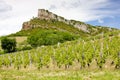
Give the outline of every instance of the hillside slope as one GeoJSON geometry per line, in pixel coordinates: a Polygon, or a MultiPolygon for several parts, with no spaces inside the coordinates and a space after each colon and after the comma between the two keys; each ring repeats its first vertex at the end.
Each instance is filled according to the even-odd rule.
{"type": "Polygon", "coordinates": [[[68,20],[51,12],[47,11],[49,10],[39,9],[38,12],[38,17],[33,18],[29,21],[23,23],[22,30],[16,33],[17,34],[13,34],[10,36],[27,36],[33,33],[34,32],[36,32],[42,30],[52,30],[50,29],[55,30],[67,32],[71,32],[70,33],[78,35],[82,37],[95,36],[103,32],[106,33],[110,31],[116,30],[117,29],[107,27],[95,26],[90,25],[83,22],[72,20],[68,20]]]}
{"type": "Polygon", "coordinates": [[[86,41],[81,39],[73,41],[70,41],[51,46],[38,47],[38,48],[26,51],[16,52],[14,54],[10,54],[2,55],[0,56],[0,60],[2,60],[2,62],[0,62],[0,66],[5,67],[10,67],[19,69],[22,68],[27,68],[32,67],[36,69],[41,69],[41,70],[45,68],[46,70],[49,69],[54,68],[54,70],[63,69],[70,69],[70,70],[74,69],[78,70],[83,68],[94,69],[102,68],[109,69],[119,68],[120,70],[120,63],[119,65],[120,60],[120,56],[119,58],[120,53],[119,52],[120,48],[119,43],[120,45],[120,38],[119,36],[109,37],[103,38],[104,35],[101,35],[102,38],[100,39],[86,41]]]}

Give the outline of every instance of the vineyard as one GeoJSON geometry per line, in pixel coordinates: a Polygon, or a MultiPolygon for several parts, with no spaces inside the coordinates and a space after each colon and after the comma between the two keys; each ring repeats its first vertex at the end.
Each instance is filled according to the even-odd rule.
{"type": "Polygon", "coordinates": [[[114,37],[109,37],[98,39],[91,40],[87,41],[80,39],[74,41],[70,41],[63,43],[58,43],[57,45],[51,46],[46,46],[38,47],[38,48],[26,51],[24,51],[8,54],[0,55],[0,67],[3,68],[11,68],[20,70],[21,69],[27,69],[29,68],[41,70],[42,69],[60,69],[64,70],[71,69],[75,70],[87,68],[98,69],[102,69],[104,68],[109,69],[107,68],[114,69],[120,69],[120,37],[118,36],[114,37]]]}
{"type": "MultiPolygon", "coordinates": [[[[114,20],[120,20],[116,17],[118,16],[117,12],[112,12],[113,8],[109,6],[116,3],[111,0],[98,0],[97,2],[93,1],[93,3],[86,0],[85,1],[79,0],[74,2],[74,0],[68,1],[58,1],[59,5],[54,5],[55,0],[51,1],[45,1],[41,6],[47,8],[48,7],[50,11],[58,12],[63,11],[63,13],[61,14],[65,14],[64,11],[65,10],[69,9],[67,14],[63,17],[48,11],[44,9],[38,9],[38,16],[34,17],[29,20],[27,19],[33,12],[29,14],[25,18],[24,12],[21,14],[22,16],[18,15],[18,18],[15,18],[16,15],[13,15],[8,19],[6,16],[4,21],[8,20],[7,21],[9,24],[2,22],[0,34],[0,80],[120,80],[120,31],[118,23],[114,20]],[[78,13],[82,8],[89,13],[86,14],[75,15],[72,13],[77,12],[78,13]],[[73,19],[81,16],[82,15],[84,19],[87,23],[79,21],[73,20],[68,19],[73,19]],[[19,18],[21,22],[24,18],[29,21],[22,22],[21,29],[20,31],[20,24],[19,20],[15,23],[14,19],[18,20],[17,19],[19,18]],[[4,27],[8,25],[12,26],[13,26],[14,30],[4,27]],[[72,17],[65,20],[65,16],[72,17]],[[70,11],[76,7],[77,8],[71,13],[70,11]],[[87,20],[86,15],[91,15],[87,20]],[[107,3],[108,9],[103,3],[107,3]],[[82,5],[79,11],[76,10],[82,5]],[[87,9],[83,4],[87,4],[87,9]],[[44,6],[45,4],[49,4],[48,6],[44,6]],[[98,25],[106,25],[104,26],[96,26],[98,25]],[[9,31],[4,31],[4,28],[9,31]],[[93,12],[89,14],[90,10],[93,12]],[[19,29],[16,28],[18,24],[19,29]],[[78,4],[82,4],[79,7],[78,4]],[[12,24],[11,22],[8,21],[12,20],[12,24]],[[94,9],[94,5],[96,5],[94,9]],[[108,16],[112,15],[112,17],[108,16]],[[61,9],[66,8],[63,10],[61,9]],[[2,35],[7,34],[9,35],[2,35]],[[112,27],[106,27],[111,26],[112,27]]],[[[26,11],[19,6],[17,7],[11,3],[7,2],[7,0],[2,0],[1,2],[3,7],[0,10],[6,14],[2,16],[10,15],[5,13],[7,12],[11,14],[11,10],[3,10],[9,8],[13,7],[12,13],[14,13],[20,9],[23,9],[18,12],[26,11]]],[[[29,2],[26,1],[21,3],[25,4],[28,3],[27,7],[31,4],[30,0],[29,2]]],[[[41,7],[37,5],[30,7],[28,11],[33,7],[41,7]]],[[[114,8],[118,9],[116,4],[114,8]]],[[[32,0],[33,4],[36,3],[32,0]]],[[[119,1],[116,2],[119,3],[119,1]]],[[[12,1],[13,2],[16,0],[12,1]]]]}

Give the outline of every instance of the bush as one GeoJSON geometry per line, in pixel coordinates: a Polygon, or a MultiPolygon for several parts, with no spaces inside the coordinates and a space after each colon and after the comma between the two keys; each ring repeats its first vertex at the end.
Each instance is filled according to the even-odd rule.
{"type": "Polygon", "coordinates": [[[6,37],[5,37],[1,39],[1,46],[5,53],[15,52],[16,50],[16,40],[14,39],[10,39],[6,37]]]}
{"type": "Polygon", "coordinates": [[[43,45],[53,45],[59,43],[57,42],[61,42],[61,43],[65,41],[69,41],[73,40],[77,38],[76,36],[70,33],[66,32],[57,31],[49,30],[43,30],[43,31],[36,33],[28,37],[27,42],[28,40],[28,42],[31,46],[35,47],[43,45]]]}

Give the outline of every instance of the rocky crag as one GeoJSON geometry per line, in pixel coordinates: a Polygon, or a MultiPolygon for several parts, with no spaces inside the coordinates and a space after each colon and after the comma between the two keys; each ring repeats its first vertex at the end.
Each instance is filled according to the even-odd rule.
{"type": "MultiPolygon", "coordinates": [[[[68,20],[51,12],[50,12],[47,10],[43,9],[39,9],[38,11],[38,15],[37,18],[39,18],[41,20],[54,20],[66,23],[66,24],[74,26],[74,27],[79,29],[80,30],[85,31],[83,32],[88,32],[89,34],[88,25],[82,22],[73,20],[68,20]]],[[[23,25],[22,30],[27,30],[32,28],[34,26],[32,25],[31,24],[28,20],[28,22],[24,22],[23,25]]]]}
{"type": "MultiPolygon", "coordinates": [[[[47,23],[48,25],[47,21],[54,21],[61,22],[69,26],[69,25],[83,32],[92,35],[90,34],[95,35],[100,33],[102,32],[100,31],[105,32],[113,30],[112,28],[99,26],[94,26],[87,24],[86,23],[74,20],[68,20],[63,17],[57,15],[47,10],[43,9],[38,9],[38,16],[37,17],[30,20],[30,21],[26,22],[23,23],[22,30],[26,30],[31,29],[38,27],[47,28],[45,27],[49,28],[47,27],[51,28],[49,27],[55,28],[59,28],[56,26],[48,26],[47,23]],[[46,20],[46,23],[43,23],[47,25],[43,25],[39,23],[38,22],[43,20],[46,20]],[[36,20],[35,19],[39,20],[37,23],[38,24],[35,23],[34,25],[31,21],[32,20],[36,20]]],[[[62,30],[64,30],[63,28],[62,30]]]]}

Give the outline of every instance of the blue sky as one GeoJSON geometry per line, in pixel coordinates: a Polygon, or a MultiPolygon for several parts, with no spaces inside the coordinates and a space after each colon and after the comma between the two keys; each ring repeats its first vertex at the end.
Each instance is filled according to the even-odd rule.
{"type": "MultiPolygon", "coordinates": [[[[88,24],[97,25],[105,26],[112,27],[120,29],[120,0],[108,0],[111,4],[110,5],[105,7],[99,10],[103,10],[107,11],[105,10],[109,10],[109,11],[114,13],[112,14],[111,14],[98,20],[89,21],[87,22],[88,24]]],[[[103,12],[104,12],[104,11],[103,11],[103,12]]]]}
{"type": "Polygon", "coordinates": [[[100,20],[89,21],[87,22],[86,23],[98,26],[101,25],[99,26],[104,26],[116,28],[120,29],[120,21],[119,23],[120,19],[120,16],[116,17],[110,18],[104,18],[100,20]]]}
{"type": "Polygon", "coordinates": [[[0,35],[4,35],[16,32],[22,29],[22,23],[29,20],[30,19],[34,16],[35,18],[37,15],[38,8],[39,9],[46,9],[56,14],[64,17],[67,19],[72,19],[77,20],[88,23],[93,25],[108,26],[118,28],[120,29],[120,0],[0,0],[0,35]]]}

